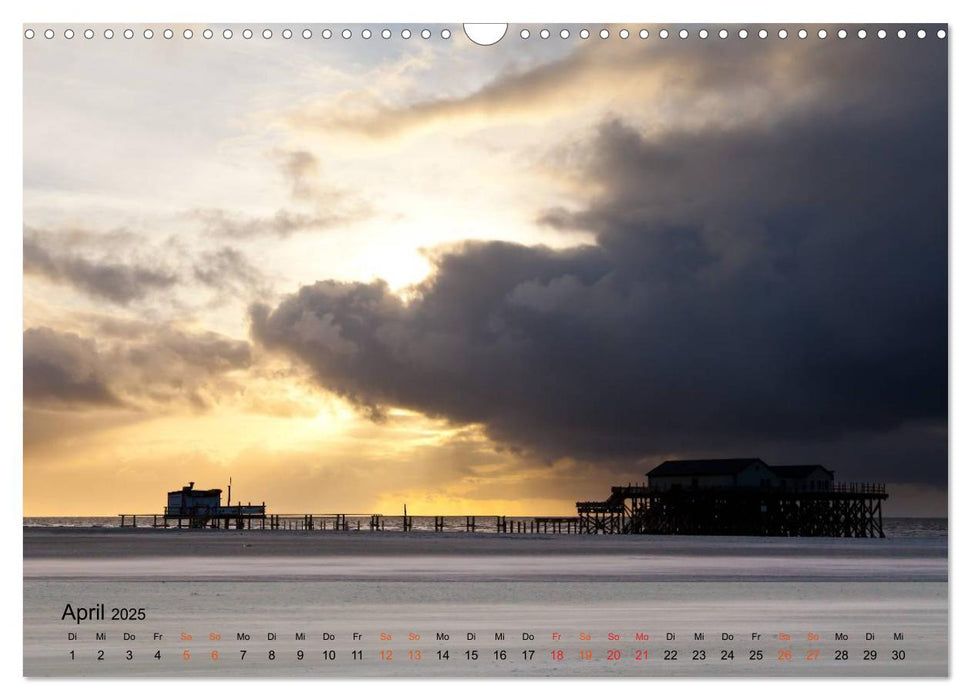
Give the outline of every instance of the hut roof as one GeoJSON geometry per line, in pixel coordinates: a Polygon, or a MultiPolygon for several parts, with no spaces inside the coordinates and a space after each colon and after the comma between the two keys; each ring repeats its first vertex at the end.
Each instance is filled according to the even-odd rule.
{"type": "Polygon", "coordinates": [[[184,493],[199,497],[200,496],[217,496],[222,493],[222,489],[195,489],[193,484],[189,486],[185,486],[181,489],[176,491],[168,491],[169,495],[175,495],[184,493]]]}
{"type": "Polygon", "coordinates": [[[818,469],[824,471],[832,477],[834,472],[820,465],[785,465],[781,466],[772,466],[768,467],[780,478],[785,478],[798,479],[807,477],[814,471],[818,469]]]}
{"type": "Polygon", "coordinates": [[[721,476],[738,474],[753,465],[767,466],[760,458],[732,458],[730,459],[673,460],[665,461],[647,473],[647,477],[686,476],[721,476]]]}

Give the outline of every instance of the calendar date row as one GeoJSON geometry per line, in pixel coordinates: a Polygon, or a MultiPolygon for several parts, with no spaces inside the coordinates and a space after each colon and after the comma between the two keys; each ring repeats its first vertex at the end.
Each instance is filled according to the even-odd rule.
{"type": "Polygon", "coordinates": [[[907,653],[905,648],[884,649],[868,648],[852,650],[848,648],[795,650],[791,649],[606,649],[602,650],[586,649],[571,650],[554,648],[546,650],[528,649],[366,649],[282,650],[274,649],[202,650],[186,649],[176,650],[150,649],[144,650],[126,649],[114,650],[98,649],[86,652],[75,649],[67,651],[71,660],[91,659],[98,662],[120,657],[131,662],[137,658],[158,661],[173,659],[184,662],[255,661],[275,662],[288,660],[298,662],[318,660],[324,662],[342,660],[392,662],[410,662],[462,660],[468,662],[488,661],[499,662],[513,661],[530,662],[542,659],[550,662],[587,661],[601,660],[609,662],[631,661],[642,662],[657,660],[667,662],[691,661],[698,662],[708,661],[789,662],[800,661],[817,662],[828,658],[835,662],[855,660],[868,661],[906,661],[907,653]]]}

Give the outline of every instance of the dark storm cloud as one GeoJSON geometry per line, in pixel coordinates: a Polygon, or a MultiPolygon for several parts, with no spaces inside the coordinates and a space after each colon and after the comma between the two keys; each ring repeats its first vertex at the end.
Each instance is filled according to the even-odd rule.
{"type": "MultiPolygon", "coordinates": [[[[794,48],[792,75],[813,77],[812,99],[768,115],[655,135],[616,119],[604,122],[583,152],[576,179],[598,194],[581,209],[540,214],[549,225],[591,230],[597,246],[556,250],[494,242],[467,243],[437,257],[435,271],[409,303],[401,300],[382,283],[317,282],[272,308],[257,305],[251,312],[254,338],[298,357],[314,369],[321,384],[367,407],[398,405],[461,423],[482,423],[493,439],[549,457],[569,455],[599,458],[738,450],[765,444],[783,461],[787,454],[840,454],[845,464],[883,454],[880,450],[852,451],[853,436],[888,435],[910,455],[936,455],[933,465],[896,462],[885,479],[942,481],[946,472],[947,349],[947,104],[946,45],[913,41],[808,51],[794,48]]],[[[758,77],[779,54],[754,49],[747,59],[758,77]]],[[[703,107],[708,96],[703,89],[694,99],[703,107]]]]}
{"type": "Polygon", "coordinates": [[[250,344],[211,332],[189,332],[168,326],[130,323],[104,327],[106,333],[97,345],[93,339],[44,327],[24,330],[24,404],[40,407],[123,407],[135,409],[151,404],[158,406],[182,403],[198,409],[219,401],[221,396],[240,391],[239,386],[226,376],[233,371],[247,369],[252,363],[250,344]],[[123,331],[112,335],[107,334],[112,329],[123,331]]]}
{"type": "Polygon", "coordinates": [[[212,332],[202,332],[190,333],[171,328],[164,327],[157,330],[149,342],[129,347],[124,356],[133,364],[159,374],[169,374],[166,365],[180,365],[210,374],[214,374],[248,367],[252,361],[249,343],[237,340],[212,332]]]}
{"type": "Polygon", "coordinates": [[[61,333],[46,327],[27,329],[23,335],[24,367],[24,381],[23,390],[25,403],[40,404],[56,403],[73,405],[84,404],[99,406],[120,406],[121,402],[109,388],[101,367],[101,360],[93,341],[71,333],[61,333]]]}
{"type": "Polygon", "coordinates": [[[24,273],[39,275],[56,282],[69,284],[92,296],[123,304],[140,299],[155,291],[170,289],[177,283],[178,277],[169,271],[140,265],[105,260],[93,261],[76,254],[54,252],[40,243],[41,233],[27,228],[25,235],[23,253],[24,273]]]}

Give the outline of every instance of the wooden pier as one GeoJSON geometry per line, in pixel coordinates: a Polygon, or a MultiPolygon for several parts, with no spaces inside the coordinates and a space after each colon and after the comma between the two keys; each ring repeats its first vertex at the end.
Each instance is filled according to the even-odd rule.
{"type": "Polygon", "coordinates": [[[883,484],[834,484],[822,490],[750,489],[653,489],[645,485],[616,486],[607,500],[576,502],[578,516],[511,517],[507,516],[432,516],[368,514],[289,514],[241,513],[228,517],[175,517],[162,514],[120,514],[120,527],[239,529],[318,531],[416,531],[416,519],[425,524],[417,530],[438,533],[451,532],[546,535],[550,534],[605,535],[714,535],[800,537],[842,537],[883,538],[882,502],[888,497],[883,484]]]}
{"type": "Polygon", "coordinates": [[[186,528],[324,531],[414,531],[417,517],[420,530],[438,533],[463,531],[467,533],[614,535],[712,535],[883,538],[882,502],[888,498],[884,484],[834,482],[832,472],[818,465],[769,466],[757,458],[667,461],[648,473],[650,483],[614,486],[606,501],[577,501],[577,516],[510,517],[505,515],[409,516],[406,504],[401,515],[329,513],[267,514],[265,504],[221,504],[221,489],[195,490],[193,481],[179,491],[169,492],[169,504],[162,514],[120,514],[120,527],[186,528]]]}
{"type": "Polygon", "coordinates": [[[354,514],[342,513],[267,514],[266,503],[231,504],[232,481],[230,477],[225,504],[222,498],[222,489],[196,488],[194,480],[179,489],[167,492],[166,506],[161,514],[120,514],[120,527],[140,527],[187,529],[240,529],[322,531],[374,531],[395,530],[410,532],[415,529],[415,517],[421,517],[419,523],[431,520],[430,527],[418,527],[435,533],[461,531],[460,522],[464,518],[464,532],[491,532],[494,518],[494,531],[499,534],[518,533],[575,533],[579,531],[578,517],[509,517],[505,515],[409,516],[407,504],[403,504],[402,515],[388,516],[378,513],[354,514]]]}
{"type": "Polygon", "coordinates": [[[179,529],[239,529],[321,531],[391,531],[414,532],[416,518],[428,525],[417,529],[427,532],[457,532],[511,534],[578,534],[580,518],[571,516],[518,517],[499,515],[450,516],[440,515],[427,516],[405,515],[390,516],[382,514],[242,514],[237,517],[179,517],[164,514],[119,514],[120,526],[124,528],[145,527],[179,529]]]}

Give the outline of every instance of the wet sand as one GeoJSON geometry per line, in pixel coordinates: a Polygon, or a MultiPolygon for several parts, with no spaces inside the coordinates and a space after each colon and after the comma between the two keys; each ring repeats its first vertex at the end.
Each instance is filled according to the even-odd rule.
{"type": "Polygon", "coordinates": [[[376,532],[70,529],[66,528],[24,528],[24,574],[26,578],[66,577],[165,580],[420,580],[787,581],[947,581],[947,540],[939,539],[866,540],[720,537],[519,535],[376,532]]]}

